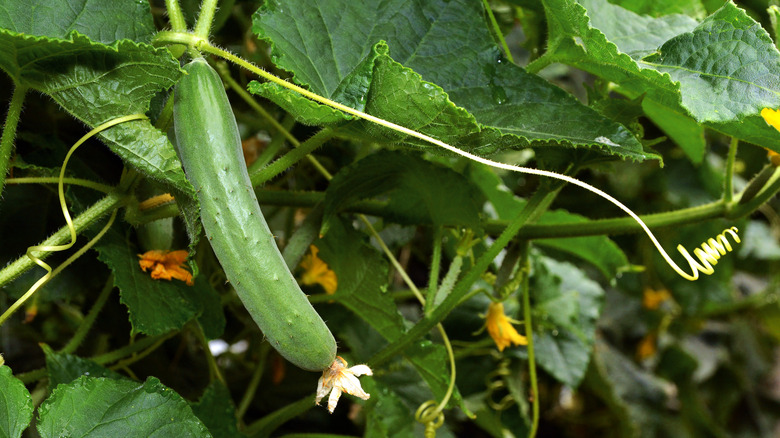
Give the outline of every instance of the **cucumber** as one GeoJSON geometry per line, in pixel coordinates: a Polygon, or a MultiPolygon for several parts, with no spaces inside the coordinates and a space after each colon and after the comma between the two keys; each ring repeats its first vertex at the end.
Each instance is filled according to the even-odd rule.
{"type": "Polygon", "coordinates": [[[336,358],[336,342],[329,329],[311,305],[287,267],[259,207],[245,165],[236,121],[220,78],[203,58],[197,58],[183,67],[187,74],[176,86],[174,94],[174,124],[177,150],[187,177],[196,190],[200,204],[202,224],[213,249],[227,277],[248,311],[271,344],[283,357],[302,369],[314,371],[327,369],[336,358]]]}

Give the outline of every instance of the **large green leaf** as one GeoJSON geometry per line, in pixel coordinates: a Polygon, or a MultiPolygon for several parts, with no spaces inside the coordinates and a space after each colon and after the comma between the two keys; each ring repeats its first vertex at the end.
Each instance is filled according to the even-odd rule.
{"type": "Polygon", "coordinates": [[[623,7],[639,14],[654,16],[660,16],[672,14],[683,14],[695,18],[703,18],[706,13],[706,9],[700,0],[610,0],[611,3],[618,4],[623,7]]]}
{"type": "Polygon", "coordinates": [[[153,280],[148,272],[143,272],[139,266],[136,248],[116,232],[108,232],[95,248],[99,254],[98,258],[109,266],[114,273],[114,283],[120,290],[121,302],[128,307],[130,320],[134,333],[143,333],[149,335],[157,335],[180,329],[189,321],[197,317],[202,326],[207,337],[214,338],[220,336],[225,323],[224,317],[217,293],[203,276],[196,277],[194,286],[189,286],[178,280],[153,280]]]}
{"type": "MultiPolygon", "coordinates": [[[[45,93],[72,115],[92,127],[121,116],[147,112],[153,96],[173,86],[181,74],[178,63],[167,50],[129,40],[148,41],[153,33],[148,3],[128,0],[117,2],[107,0],[71,1],[66,0],[17,2],[13,0],[4,0],[0,7],[0,67],[19,85],[45,93]]],[[[128,164],[154,179],[162,181],[186,193],[192,193],[173,148],[166,136],[147,121],[133,121],[106,130],[100,136],[112,150],[128,164]]]]}
{"type": "Polygon", "coordinates": [[[415,156],[392,151],[381,151],[367,157],[340,171],[332,180],[326,193],[325,204],[325,220],[331,220],[332,216],[356,201],[381,195],[386,197],[388,210],[394,212],[388,219],[405,225],[428,224],[461,226],[474,229],[479,227],[479,206],[477,202],[477,193],[463,176],[445,167],[439,166],[415,156]]]}
{"type": "Polygon", "coordinates": [[[40,419],[38,423],[38,431],[43,438],[68,436],[73,437],[118,437],[129,436],[162,437],[174,436],[181,437],[210,437],[208,430],[195,416],[185,400],[175,392],[164,386],[155,378],[149,378],[144,384],[126,380],[116,380],[83,376],[69,384],[58,386],[40,408],[40,419]]]}
{"type": "Polygon", "coordinates": [[[544,257],[540,257],[535,260],[531,284],[534,318],[540,325],[541,331],[534,333],[538,364],[558,380],[573,388],[577,387],[584,376],[589,364],[595,337],[596,322],[600,314],[605,293],[599,284],[587,278],[585,274],[570,264],[562,263],[544,257]]]}
{"type": "MultiPolygon", "coordinates": [[[[259,36],[272,42],[274,63],[294,74],[294,79],[319,94],[385,119],[423,132],[469,150],[485,154],[508,147],[541,146],[574,146],[600,149],[608,153],[635,159],[652,158],[625,128],[601,116],[560,89],[508,62],[503,58],[483,20],[481,3],[462,0],[416,2],[409,0],[351,2],[347,1],[297,1],[269,1],[254,16],[254,30],[259,36]]],[[[399,135],[391,135],[389,139],[400,140],[399,135]]],[[[380,135],[369,130],[368,135],[380,135]]]]}
{"type": "Polygon", "coordinates": [[[141,42],[149,42],[156,31],[148,3],[131,0],[0,0],[0,27],[22,34],[42,36],[64,39],[74,30],[97,42],[108,44],[121,39],[129,39],[141,42]]]}
{"type": "Polygon", "coordinates": [[[549,45],[547,57],[551,60],[568,64],[595,74],[619,85],[620,91],[632,98],[643,96],[661,106],[691,116],[698,122],[731,136],[775,150],[780,152],[780,134],[764,123],[759,114],[762,107],[780,107],[780,55],[766,32],[742,10],[730,2],[693,28],[690,19],[674,15],[652,18],[639,15],[602,0],[543,0],[548,18],[549,45]],[[642,36],[649,29],[654,38],[642,36]]]}
{"type": "Polygon", "coordinates": [[[0,365],[0,405],[0,436],[11,438],[19,438],[30,422],[33,414],[33,404],[30,394],[23,383],[13,376],[11,369],[8,366],[0,365]]]}

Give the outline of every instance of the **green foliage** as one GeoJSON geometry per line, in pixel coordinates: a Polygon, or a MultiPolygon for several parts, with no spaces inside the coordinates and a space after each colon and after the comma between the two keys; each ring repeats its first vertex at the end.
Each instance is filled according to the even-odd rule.
{"type": "Polygon", "coordinates": [[[193,414],[186,402],[177,394],[164,386],[154,377],[141,384],[132,381],[83,376],[70,383],[59,385],[52,393],[51,397],[41,406],[38,430],[42,437],[71,436],[115,436],[136,435],[161,437],[173,434],[184,437],[206,437],[210,436],[206,428],[193,414]]]}
{"type": "Polygon", "coordinates": [[[17,90],[0,137],[0,191],[0,436],[112,436],[400,437],[439,436],[769,437],[778,430],[780,395],[770,383],[777,373],[780,335],[779,171],[765,153],[780,150],[780,133],[761,117],[762,110],[780,108],[780,53],[775,46],[780,12],[775,1],[671,0],[430,0],[282,0],[250,1],[0,0],[0,101],[17,90]],[[635,221],[600,195],[561,181],[560,173],[599,188],[641,216],[674,260],[689,270],[675,249],[679,243],[690,251],[734,225],[740,242],[726,234],[731,250],[715,251],[715,272],[690,283],[671,270],[635,221]],[[76,247],[63,252],[35,251],[55,269],[73,255],[77,259],[14,311],[5,313],[44,272],[24,253],[30,245],[58,246],[70,242],[55,184],[69,145],[91,128],[119,117],[142,113],[150,118],[109,127],[71,157],[62,197],[76,224],[76,247]],[[297,368],[273,348],[305,356],[321,347],[319,329],[332,332],[345,370],[331,364],[322,385],[361,385],[368,398],[343,393],[332,415],[313,402],[320,374],[297,368]],[[139,254],[149,250],[179,250],[186,246],[194,283],[153,279],[139,267],[139,254]],[[181,3],[183,22],[194,27],[201,9],[218,8],[207,41],[170,31],[174,3],[181,3]],[[218,67],[229,98],[215,73],[206,86],[180,67],[199,55],[218,67]],[[244,165],[236,148],[225,165],[225,136],[210,128],[229,122],[231,149],[241,140],[251,179],[238,181],[244,165]],[[475,156],[458,156],[386,122],[429,136],[475,156]],[[264,333],[252,317],[260,312],[275,327],[292,327],[290,336],[264,333]],[[248,71],[218,66],[219,57],[235,61],[216,45],[238,53],[248,71]],[[293,305],[279,275],[306,293],[293,305]],[[311,328],[299,311],[301,304],[328,327],[311,328]],[[213,240],[216,232],[239,237],[226,250],[213,240]],[[366,363],[373,372],[352,381],[350,367],[366,363]],[[106,234],[92,242],[109,213],[117,217],[106,234]],[[293,83],[321,97],[316,101],[292,89],[293,83]],[[252,289],[250,311],[238,296],[252,289]],[[206,104],[210,92],[223,96],[218,105],[206,104]],[[269,263],[275,244],[283,256],[269,263]],[[347,115],[338,104],[364,113],[347,115]]]}
{"type": "Polygon", "coordinates": [[[7,366],[0,366],[0,380],[3,390],[0,394],[0,432],[3,436],[11,438],[19,438],[27,427],[32,418],[33,412],[33,407],[32,400],[29,393],[22,382],[13,376],[11,369],[7,366]]]}

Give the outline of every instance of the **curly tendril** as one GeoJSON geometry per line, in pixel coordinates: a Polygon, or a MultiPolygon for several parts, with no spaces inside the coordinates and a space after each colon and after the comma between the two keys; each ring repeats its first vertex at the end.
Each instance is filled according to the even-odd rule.
{"type": "Polygon", "coordinates": [[[444,415],[442,411],[436,407],[437,403],[435,400],[429,400],[418,407],[415,416],[415,420],[425,425],[424,438],[435,438],[437,429],[443,425],[444,421],[444,415]]]}
{"type": "Polygon", "coordinates": [[[93,239],[54,270],[34,253],[39,252],[57,252],[67,250],[74,246],[77,238],[77,233],[67,206],[64,193],[65,172],[69,159],[79,146],[95,135],[108,128],[128,121],[146,119],[144,114],[135,114],[117,118],[104,123],[91,130],[81,138],[71,147],[63,161],[58,180],[58,196],[63,215],[70,233],[71,242],[61,245],[36,245],[28,247],[25,255],[48,272],[32,285],[29,290],[3,313],[0,317],[0,325],[43,286],[74,260],[82,255],[101,238],[112,224],[116,216],[115,209],[106,225],[93,239]]]}

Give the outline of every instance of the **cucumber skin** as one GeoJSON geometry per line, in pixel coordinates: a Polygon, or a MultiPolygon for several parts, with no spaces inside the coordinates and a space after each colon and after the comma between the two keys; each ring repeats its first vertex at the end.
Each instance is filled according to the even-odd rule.
{"type": "Polygon", "coordinates": [[[201,57],[183,66],[188,74],[180,80],[175,89],[174,120],[177,150],[188,178],[196,190],[201,210],[201,220],[210,243],[228,278],[244,305],[273,347],[285,358],[302,369],[316,371],[327,369],[336,358],[336,341],[324,322],[311,305],[287,267],[260,209],[247,172],[241,149],[241,140],[233,113],[221,80],[216,72],[201,57]]]}

